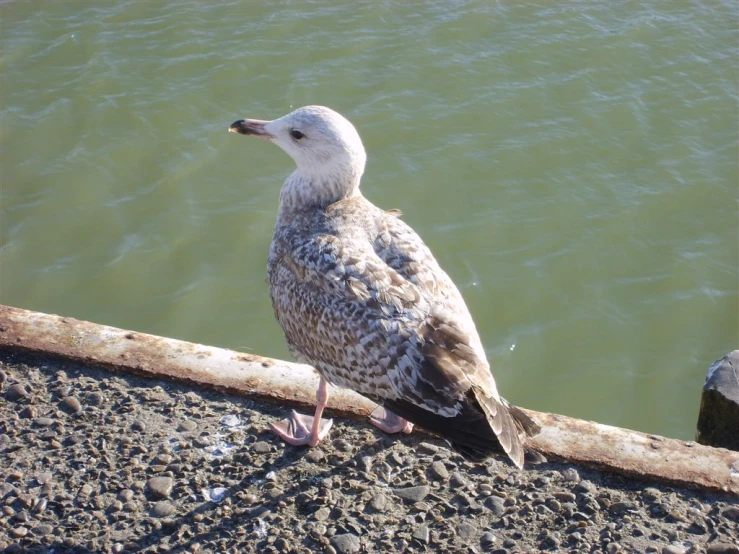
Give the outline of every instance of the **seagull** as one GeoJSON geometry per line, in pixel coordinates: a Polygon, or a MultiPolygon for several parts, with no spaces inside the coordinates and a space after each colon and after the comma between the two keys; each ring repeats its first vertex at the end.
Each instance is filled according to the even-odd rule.
{"type": "Polygon", "coordinates": [[[361,194],[360,183],[367,157],[360,136],[350,121],[325,106],[305,106],[275,120],[240,119],[229,126],[228,131],[261,138],[276,144],[292,158],[297,166],[281,187],[278,215],[268,257],[268,282],[273,309],[291,352],[298,361],[312,365],[320,376],[314,416],[293,413],[270,428],[288,444],[315,446],[328,435],[333,421],[321,418],[329,396],[329,385],[350,389],[379,404],[369,420],[386,433],[410,433],[416,425],[442,437],[464,456],[480,460],[502,449],[517,467],[524,467],[524,450],[520,436],[538,433],[538,425],[526,414],[500,396],[473,320],[460,292],[416,232],[400,219],[399,211],[379,209],[361,194]]]}

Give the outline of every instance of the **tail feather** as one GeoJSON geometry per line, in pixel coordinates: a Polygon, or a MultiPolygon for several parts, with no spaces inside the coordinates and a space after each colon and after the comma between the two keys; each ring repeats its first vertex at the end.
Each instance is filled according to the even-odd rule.
{"type": "Polygon", "coordinates": [[[396,399],[377,399],[388,409],[397,415],[447,440],[456,451],[471,460],[480,460],[503,450],[518,468],[523,468],[524,451],[518,432],[536,432],[538,425],[519,409],[488,397],[477,391],[469,396],[461,412],[455,417],[445,417],[420,407],[406,400],[396,399]]]}

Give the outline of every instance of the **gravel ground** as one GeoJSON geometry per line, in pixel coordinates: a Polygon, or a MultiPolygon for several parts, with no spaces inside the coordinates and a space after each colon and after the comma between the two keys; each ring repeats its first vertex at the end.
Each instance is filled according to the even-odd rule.
{"type": "Polygon", "coordinates": [[[739,553],[739,503],[736,498],[660,486],[559,463],[543,463],[519,472],[501,458],[479,463],[467,462],[434,438],[422,434],[391,438],[360,422],[336,420],[329,440],[311,450],[286,446],[267,431],[267,423],[286,413],[286,408],[197,389],[177,383],[146,380],[66,363],[0,354],[0,552],[174,552],[178,553],[253,552],[353,553],[358,552],[576,552],[739,553]]]}

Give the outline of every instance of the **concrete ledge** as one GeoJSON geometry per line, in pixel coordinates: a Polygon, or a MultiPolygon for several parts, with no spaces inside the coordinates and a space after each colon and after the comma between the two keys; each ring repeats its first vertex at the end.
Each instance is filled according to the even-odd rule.
{"type": "MultiPolygon", "coordinates": [[[[314,407],[318,377],[311,367],[187,342],[109,327],[88,322],[0,305],[0,350],[59,357],[73,361],[158,379],[167,378],[304,408],[314,407]]],[[[548,457],[555,457],[577,464],[651,481],[739,495],[739,453],[723,449],[641,433],[563,416],[526,410],[528,414],[541,424],[542,432],[528,443],[548,457]]],[[[375,405],[352,391],[333,389],[329,407],[335,414],[351,417],[365,417],[375,405]]]]}

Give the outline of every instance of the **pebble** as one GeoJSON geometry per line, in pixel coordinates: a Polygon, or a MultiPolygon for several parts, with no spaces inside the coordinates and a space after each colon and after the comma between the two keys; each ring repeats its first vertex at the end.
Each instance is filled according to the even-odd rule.
{"type": "Polygon", "coordinates": [[[661,553],[662,554],[685,554],[685,549],[681,547],[674,545],[668,545],[664,547],[663,546],[661,553]]]}
{"type": "Polygon", "coordinates": [[[417,486],[393,489],[394,494],[403,500],[414,503],[422,500],[430,493],[430,488],[425,485],[417,486]]]}
{"type": "Polygon", "coordinates": [[[132,423],[131,428],[134,431],[146,432],[146,425],[145,421],[137,420],[132,423]]]}
{"type": "Polygon", "coordinates": [[[11,533],[14,537],[21,538],[25,537],[28,533],[28,528],[21,526],[20,526],[12,529],[11,528],[11,533]]]}
{"type": "Polygon", "coordinates": [[[152,477],[147,483],[148,488],[154,498],[164,499],[169,497],[173,487],[173,480],[171,477],[164,476],[160,477],[152,477]]]}
{"type": "Polygon", "coordinates": [[[502,516],[506,510],[505,503],[504,499],[500,497],[496,496],[491,496],[485,501],[484,505],[489,509],[497,516],[502,516]]]}
{"type": "Polygon", "coordinates": [[[181,422],[178,427],[178,431],[185,432],[191,432],[197,430],[197,423],[190,419],[186,419],[181,422]]]}
{"type": "Polygon", "coordinates": [[[577,470],[573,468],[568,468],[568,469],[561,471],[562,476],[565,481],[577,483],[581,480],[580,476],[577,470]]]}
{"type": "Polygon", "coordinates": [[[265,441],[259,441],[253,444],[252,449],[255,453],[261,454],[265,454],[271,452],[273,446],[269,442],[265,441]]]}
{"type": "Polygon", "coordinates": [[[132,500],[135,494],[133,490],[129,489],[124,489],[119,492],[117,496],[118,500],[125,502],[132,500]]]}
{"type": "Polygon", "coordinates": [[[101,406],[104,402],[105,399],[102,393],[97,392],[93,392],[88,394],[86,398],[86,403],[91,406],[101,406]]]}
{"type": "Polygon", "coordinates": [[[457,532],[458,536],[464,540],[468,541],[474,539],[478,532],[478,528],[474,525],[466,521],[462,521],[457,528],[457,532]]]}
{"type": "Polygon", "coordinates": [[[347,533],[343,534],[339,534],[335,535],[330,539],[330,543],[336,550],[340,554],[353,554],[359,552],[361,544],[358,536],[351,533],[347,533]]]}
{"type": "Polygon", "coordinates": [[[434,461],[429,468],[429,473],[435,478],[442,480],[447,480],[450,475],[443,462],[439,461],[434,461]]]}
{"type": "Polygon", "coordinates": [[[25,419],[31,419],[36,418],[37,414],[37,410],[35,406],[26,406],[20,410],[18,414],[20,418],[25,419]]]}
{"type": "Polygon", "coordinates": [[[172,515],[175,511],[175,507],[169,501],[163,500],[154,504],[152,511],[155,516],[160,518],[165,517],[172,515]]]}
{"type": "Polygon", "coordinates": [[[29,396],[28,392],[24,386],[20,384],[13,384],[7,388],[5,394],[5,398],[10,401],[18,401],[25,398],[29,396]]]}
{"type": "Polygon", "coordinates": [[[493,533],[488,531],[483,534],[480,539],[480,543],[482,548],[488,550],[492,548],[496,544],[497,539],[493,533]]]}
{"type": "Polygon", "coordinates": [[[735,522],[739,522],[739,506],[731,506],[723,510],[722,515],[728,519],[735,522]]]}
{"type": "Polygon", "coordinates": [[[553,495],[556,499],[562,502],[575,502],[577,496],[571,492],[563,491],[561,492],[555,492],[553,495]]]}
{"type": "Polygon", "coordinates": [[[424,544],[428,544],[430,536],[429,528],[428,525],[421,525],[415,529],[412,535],[412,538],[424,544]]]}
{"type": "Polygon", "coordinates": [[[369,502],[369,506],[374,510],[380,512],[384,511],[387,504],[387,497],[383,494],[376,494],[372,496],[369,502]]]}
{"type": "Polygon", "coordinates": [[[74,396],[66,396],[60,403],[60,408],[65,411],[71,414],[77,414],[82,411],[82,407],[80,401],[74,396]]]}
{"type": "Polygon", "coordinates": [[[739,554],[739,546],[726,543],[722,542],[718,542],[708,545],[706,550],[707,554],[739,554]]]}
{"type": "Polygon", "coordinates": [[[34,424],[40,427],[47,427],[52,425],[55,421],[54,419],[47,417],[39,417],[34,420],[34,424]]]}
{"type": "Polygon", "coordinates": [[[51,472],[41,472],[41,473],[37,475],[36,480],[39,485],[44,485],[44,484],[49,482],[52,480],[53,476],[51,472]]]}
{"type": "Polygon", "coordinates": [[[451,475],[449,482],[450,487],[453,489],[457,489],[466,487],[468,481],[463,477],[461,473],[455,470],[451,475]]]}

